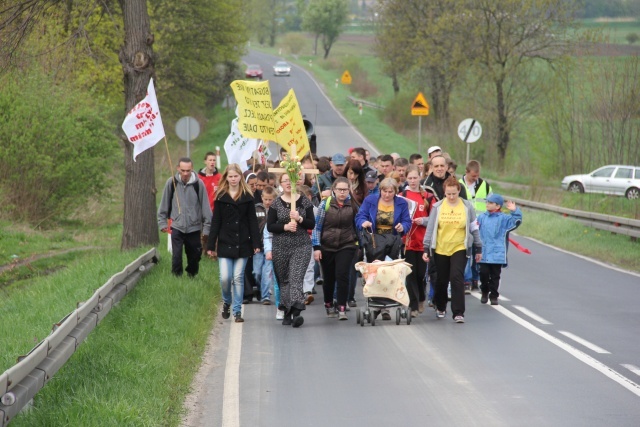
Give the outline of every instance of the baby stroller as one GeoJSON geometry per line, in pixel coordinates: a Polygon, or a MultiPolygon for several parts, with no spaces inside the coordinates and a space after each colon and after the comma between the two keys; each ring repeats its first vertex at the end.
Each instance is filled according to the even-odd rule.
{"type": "MultiPolygon", "coordinates": [[[[365,256],[365,262],[355,263],[355,269],[362,274],[364,285],[363,292],[366,302],[364,310],[357,308],[356,313],[357,323],[363,326],[367,322],[374,326],[376,318],[382,310],[396,308],[396,324],[400,325],[401,319],[406,319],[407,325],[411,323],[409,304],[409,296],[405,286],[405,278],[411,271],[411,264],[406,263],[403,258],[389,261],[385,261],[378,259],[392,256],[396,258],[400,256],[401,250],[396,250],[397,242],[382,242],[379,235],[370,234],[363,235],[361,241],[365,256]],[[370,263],[366,262],[370,258],[372,253],[376,254],[377,259],[370,263]],[[380,251],[380,245],[386,245],[387,249],[380,251]]],[[[392,238],[401,239],[398,235],[392,238]]]]}

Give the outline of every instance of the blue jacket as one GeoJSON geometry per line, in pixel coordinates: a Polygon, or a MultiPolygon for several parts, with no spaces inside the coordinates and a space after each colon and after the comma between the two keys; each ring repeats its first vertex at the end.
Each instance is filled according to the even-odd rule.
{"type": "Polygon", "coordinates": [[[509,232],[517,228],[522,223],[522,213],[518,207],[517,209],[509,214],[498,212],[485,212],[479,215],[477,219],[479,226],[479,231],[483,246],[483,250],[481,263],[500,264],[505,268],[507,265],[508,240],[509,232]]]}
{"type": "MultiPolygon", "coordinates": [[[[380,194],[374,194],[366,197],[363,202],[355,218],[356,225],[358,230],[362,230],[362,223],[369,220],[372,224],[373,233],[376,229],[376,220],[378,208],[378,203],[380,198],[380,194]]],[[[403,227],[403,231],[402,235],[406,234],[410,229],[412,224],[407,202],[402,198],[394,195],[394,227],[399,223],[401,223],[403,227]]],[[[397,234],[394,228],[393,234],[397,234]]]]}

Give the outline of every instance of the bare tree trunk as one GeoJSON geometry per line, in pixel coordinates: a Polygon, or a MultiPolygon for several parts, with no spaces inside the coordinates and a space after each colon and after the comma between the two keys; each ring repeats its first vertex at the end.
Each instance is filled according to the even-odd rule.
{"type": "MultiPolygon", "coordinates": [[[[121,246],[122,250],[149,245],[158,245],[159,239],[156,212],[156,196],[153,148],[145,151],[137,157],[137,163],[132,159],[133,145],[124,137],[125,176],[123,230],[121,246]]],[[[151,32],[146,0],[119,0],[123,14],[125,37],[119,56],[123,69],[124,76],[125,110],[127,112],[145,97],[149,81],[154,71],[153,36],[151,32]]]]}
{"type": "Polygon", "coordinates": [[[504,96],[504,80],[496,80],[497,109],[498,121],[498,139],[497,144],[500,166],[503,167],[510,138],[510,132],[508,124],[508,120],[504,96]]]}
{"type": "Polygon", "coordinates": [[[397,74],[395,71],[392,74],[392,84],[394,92],[394,96],[397,96],[399,92],[400,88],[398,79],[397,74]]]}

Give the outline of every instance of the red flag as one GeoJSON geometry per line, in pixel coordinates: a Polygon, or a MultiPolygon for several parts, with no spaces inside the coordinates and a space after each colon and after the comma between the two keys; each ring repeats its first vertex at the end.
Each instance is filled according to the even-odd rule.
{"type": "Polygon", "coordinates": [[[531,251],[528,249],[522,246],[517,242],[511,238],[509,238],[509,242],[514,245],[517,249],[526,254],[531,254],[531,251]]]}

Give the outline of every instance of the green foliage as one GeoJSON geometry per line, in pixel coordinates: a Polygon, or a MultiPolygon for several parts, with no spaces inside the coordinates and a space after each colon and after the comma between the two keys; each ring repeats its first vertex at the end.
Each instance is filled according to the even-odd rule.
{"type": "Polygon", "coordinates": [[[3,214],[14,220],[38,223],[47,220],[53,221],[67,215],[90,198],[97,196],[110,184],[106,178],[107,174],[115,165],[118,143],[112,132],[112,126],[103,118],[105,111],[98,108],[101,99],[63,84],[56,84],[52,79],[37,72],[27,74],[1,77],[0,83],[4,89],[0,94],[0,153],[0,195],[5,208],[3,214]]]}
{"type": "Polygon", "coordinates": [[[332,47],[342,31],[342,25],[347,21],[348,7],[346,0],[315,0],[310,3],[305,12],[303,17],[302,28],[320,37],[321,35],[324,52],[324,58],[327,58],[332,47]]]}
{"type": "Polygon", "coordinates": [[[297,55],[302,52],[307,44],[306,38],[299,33],[290,32],[285,35],[281,38],[281,43],[289,53],[293,55],[297,55]]]}
{"type": "Polygon", "coordinates": [[[640,38],[640,36],[636,33],[629,33],[628,35],[627,33],[626,39],[629,44],[633,44],[637,42],[640,38]]]}
{"type": "Polygon", "coordinates": [[[177,118],[186,114],[196,115],[204,110],[205,106],[221,98],[228,89],[228,85],[236,76],[238,63],[243,52],[239,47],[243,46],[248,37],[246,25],[242,19],[242,2],[238,0],[195,0],[188,2],[163,1],[150,3],[152,26],[154,30],[156,42],[154,46],[157,54],[158,94],[163,110],[163,116],[177,118]]]}

